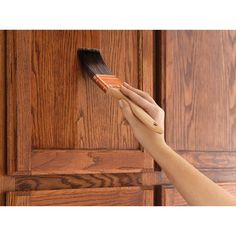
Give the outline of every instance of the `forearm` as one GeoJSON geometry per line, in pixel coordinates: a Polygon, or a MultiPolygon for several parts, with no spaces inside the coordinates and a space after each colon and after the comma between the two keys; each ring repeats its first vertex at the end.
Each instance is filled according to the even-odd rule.
{"type": "Polygon", "coordinates": [[[149,151],[156,161],[161,167],[164,171],[170,180],[176,188],[188,203],[190,205],[227,205],[236,205],[236,200],[227,192],[204,175],[189,163],[182,157],[175,152],[168,146],[166,144],[162,145],[157,145],[150,150],[149,151]]]}
{"type": "MultiPolygon", "coordinates": [[[[154,132],[149,129],[134,116],[127,102],[122,100],[120,103],[124,116],[131,126],[137,139],[145,149],[149,152],[164,171],[170,180],[188,203],[188,204],[193,205],[236,205],[236,200],[228,193],[200,172],[183,158],[166,145],[164,138],[164,134],[161,135],[154,132]]],[[[144,110],[164,129],[164,112],[149,95],[126,84],[121,87],[121,92],[144,110]]]]}

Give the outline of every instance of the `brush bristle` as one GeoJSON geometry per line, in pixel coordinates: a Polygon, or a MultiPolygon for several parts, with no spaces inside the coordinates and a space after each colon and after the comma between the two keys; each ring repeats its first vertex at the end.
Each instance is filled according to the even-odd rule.
{"type": "Polygon", "coordinates": [[[111,75],[112,73],[105,63],[99,51],[100,50],[95,49],[81,48],[83,49],[78,49],[78,50],[77,54],[83,68],[86,72],[91,78],[95,75],[98,74],[106,74],[111,75]]]}

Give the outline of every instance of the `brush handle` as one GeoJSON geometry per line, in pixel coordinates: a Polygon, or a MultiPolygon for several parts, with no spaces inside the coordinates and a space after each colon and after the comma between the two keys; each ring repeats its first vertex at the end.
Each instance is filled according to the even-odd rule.
{"type": "Polygon", "coordinates": [[[160,134],[164,133],[163,132],[163,129],[158,125],[154,119],[141,108],[130,100],[130,99],[123,94],[122,93],[119,88],[115,88],[109,87],[111,88],[108,88],[106,93],[118,99],[123,99],[128,102],[130,106],[132,111],[138,119],[150,129],[160,134]]]}

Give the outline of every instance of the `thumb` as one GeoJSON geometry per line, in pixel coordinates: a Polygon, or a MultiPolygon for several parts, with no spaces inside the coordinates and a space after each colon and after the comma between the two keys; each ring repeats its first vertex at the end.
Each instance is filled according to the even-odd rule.
{"type": "Polygon", "coordinates": [[[120,100],[119,101],[119,106],[121,107],[123,114],[125,118],[129,123],[132,127],[132,128],[136,126],[136,124],[137,126],[139,122],[138,120],[134,115],[130,107],[129,103],[122,99],[120,100]]]}

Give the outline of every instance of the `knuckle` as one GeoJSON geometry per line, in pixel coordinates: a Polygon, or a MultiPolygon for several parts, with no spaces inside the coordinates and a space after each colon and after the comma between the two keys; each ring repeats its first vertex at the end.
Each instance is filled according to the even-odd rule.
{"type": "Polygon", "coordinates": [[[158,111],[156,107],[154,105],[150,104],[147,105],[147,110],[150,112],[157,112],[158,111]]]}

